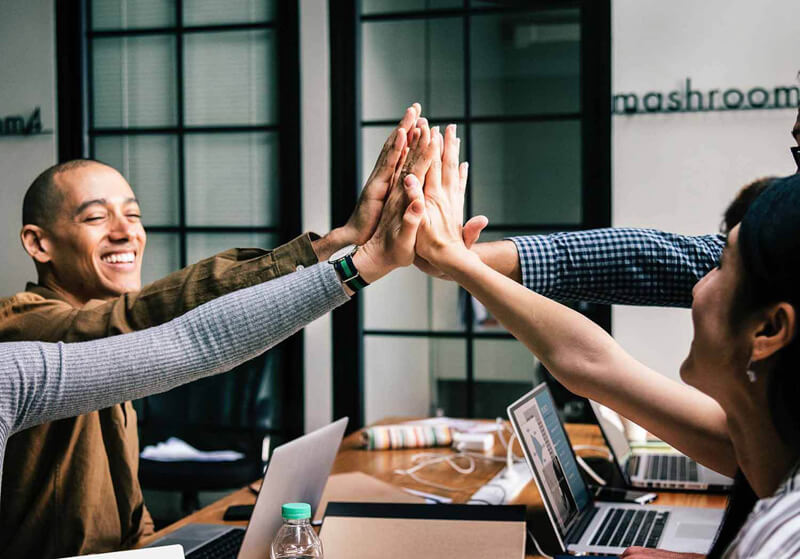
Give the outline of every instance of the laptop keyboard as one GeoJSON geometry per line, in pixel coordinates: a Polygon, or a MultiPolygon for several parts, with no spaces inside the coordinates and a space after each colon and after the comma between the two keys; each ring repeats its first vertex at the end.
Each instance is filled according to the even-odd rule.
{"type": "Polygon", "coordinates": [[[235,559],[239,551],[245,534],[245,530],[233,530],[207,543],[201,547],[186,555],[186,559],[235,559]]]}
{"type": "Polygon", "coordinates": [[[668,481],[689,481],[694,482],[698,481],[698,470],[697,463],[686,456],[682,455],[653,455],[649,457],[647,476],[648,479],[668,481]]]}
{"type": "Polygon", "coordinates": [[[655,548],[658,544],[669,516],[669,512],[661,511],[609,508],[601,525],[590,542],[591,546],[625,547],[638,546],[655,548]]]}

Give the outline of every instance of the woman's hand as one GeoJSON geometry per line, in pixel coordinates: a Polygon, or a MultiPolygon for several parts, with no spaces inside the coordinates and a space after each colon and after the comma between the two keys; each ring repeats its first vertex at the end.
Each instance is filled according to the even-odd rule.
{"type": "Polygon", "coordinates": [[[662,549],[652,549],[641,547],[631,547],[626,549],[620,557],[627,559],[704,559],[706,555],[691,553],[684,553],[661,550],[662,549]]]}
{"type": "Polygon", "coordinates": [[[465,192],[468,174],[468,163],[459,163],[458,158],[461,140],[457,138],[455,125],[448,125],[444,137],[436,131],[433,147],[434,152],[431,164],[425,177],[424,195],[426,208],[425,216],[418,232],[417,251],[419,257],[446,275],[450,266],[466,258],[477,258],[467,247],[464,240],[463,221],[463,211],[465,192]]]}

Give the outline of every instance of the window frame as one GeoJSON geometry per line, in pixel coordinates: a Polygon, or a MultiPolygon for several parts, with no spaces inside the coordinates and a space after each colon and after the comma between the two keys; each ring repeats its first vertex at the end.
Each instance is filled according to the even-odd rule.
{"type": "MultiPolygon", "coordinates": [[[[91,0],[68,0],[56,3],[57,64],[58,85],[57,100],[59,119],[58,158],[60,162],[76,158],[91,158],[94,154],[94,138],[101,136],[125,136],[154,134],[175,136],[177,142],[178,222],[173,225],[158,224],[145,227],[148,232],[178,235],[180,268],[189,265],[187,241],[189,234],[266,233],[277,235],[280,245],[301,234],[301,188],[299,11],[297,1],[277,1],[276,16],[268,22],[183,26],[183,0],[175,0],[175,25],[152,28],[91,30],[91,0]],[[192,33],[203,33],[263,30],[275,31],[277,43],[278,123],[266,125],[209,126],[185,126],[184,121],[184,85],[183,36],[192,33]],[[279,168],[277,181],[280,192],[280,223],[266,226],[200,226],[187,224],[187,190],[185,172],[185,143],[187,134],[200,133],[219,134],[264,131],[277,132],[279,140],[278,154],[279,168]],[[104,37],[132,37],[137,36],[170,36],[175,38],[176,125],[167,127],[104,128],[94,126],[92,90],[92,39],[104,37]]],[[[301,332],[282,343],[284,370],[279,372],[283,375],[281,431],[288,440],[304,433],[303,337],[301,332]]]]}
{"type": "MultiPolygon", "coordinates": [[[[530,224],[518,223],[489,224],[487,232],[517,232],[529,234],[608,227],[611,223],[611,15],[610,0],[555,0],[520,3],[509,2],[507,7],[475,7],[467,0],[460,7],[400,12],[361,14],[360,0],[330,0],[332,98],[333,200],[339,199],[332,209],[333,223],[344,222],[355,203],[360,189],[361,165],[372,163],[361,161],[361,133],[364,126],[395,126],[394,120],[361,120],[361,24],[365,22],[423,20],[446,17],[461,17],[463,26],[463,79],[464,113],[460,118],[431,120],[431,124],[457,123],[463,139],[465,161],[472,159],[472,125],[481,123],[534,122],[577,120],[581,123],[582,201],[581,224],[567,223],[530,224]],[[580,111],[572,113],[482,116],[471,115],[471,16],[534,12],[549,8],[576,8],[580,10],[581,41],[580,46],[580,111]]],[[[466,343],[466,390],[465,407],[468,417],[474,417],[476,406],[476,392],[474,342],[480,339],[514,339],[508,332],[476,331],[471,303],[464,306],[465,329],[457,331],[367,329],[363,327],[363,303],[360,299],[356,304],[335,312],[333,319],[334,337],[333,394],[335,416],[350,416],[349,429],[357,429],[365,423],[364,356],[364,336],[464,339],[466,343]]],[[[608,331],[611,331],[611,307],[606,305],[581,305],[579,309],[608,331]]],[[[468,189],[465,204],[465,213],[472,216],[472,197],[468,189]]]]}

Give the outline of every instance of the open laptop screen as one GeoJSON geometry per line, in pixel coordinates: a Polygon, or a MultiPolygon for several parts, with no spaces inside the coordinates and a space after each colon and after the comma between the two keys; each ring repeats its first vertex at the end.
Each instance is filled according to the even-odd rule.
{"type": "Polygon", "coordinates": [[[563,539],[572,524],[590,501],[588,490],[581,476],[568,438],[556,410],[551,394],[545,385],[541,384],[509,407],[509,416],[521,441],[522,447],[539,483],[542,498],[548,502],[548,508],[560,532],[563,539]]]}

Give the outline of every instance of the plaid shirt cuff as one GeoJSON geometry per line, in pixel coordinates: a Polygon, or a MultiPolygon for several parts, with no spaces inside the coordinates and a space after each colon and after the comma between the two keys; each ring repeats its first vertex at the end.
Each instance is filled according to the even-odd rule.
{"type": "Polygon", "coordinates": [[[554,285],[557,280],[557,273],[558,257],[555,245],[551,241],[549,236],[523,236],[509,238],[516,246],[520,262],[522,284],[529,289],[541,294],[546,294],[554,285]]]}

